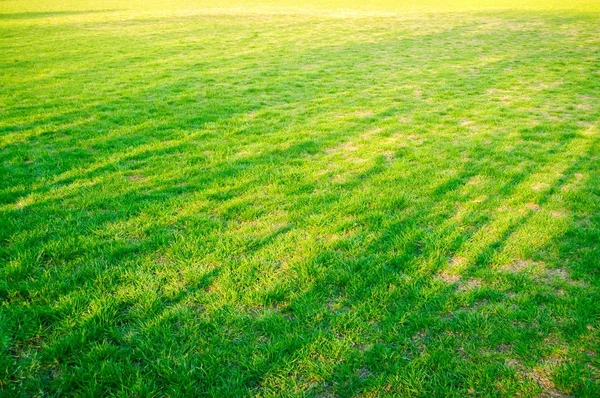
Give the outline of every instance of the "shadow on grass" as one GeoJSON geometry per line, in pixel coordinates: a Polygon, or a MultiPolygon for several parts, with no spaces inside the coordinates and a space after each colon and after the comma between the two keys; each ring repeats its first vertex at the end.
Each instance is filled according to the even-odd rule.
{"type": "MultiPolygon", "coordinates": [[[[557,365],[572,369],[537,380],[531,376],[555,350],[597,347],[597,342],[575,344],[577,336],[588,336],[597,313],[596,227],[552,231],[547,246],[561,250],[543,255],[544,245],[518,249],[525,254],[540,252],[547,267],[575,258],[575,264],[560,265],[588,284],[585,290],[569,277],[559,282],[561,295],[552,281],[524,272],[503,272],[499,259],[516,260],[513,238],[531,224],[539,231],[546,225],[536,218],[578,174],[597,170],[596,143],[589,144],[573,121],[539,130],[523,126],[517,133],[524,151],[503,149],[509,133],[482,122],[489,132],[469,131],[458,126],[517,57],[513,54],[484,64],[481,75],[449,71],[441,77],[420,75],[439,85],[414,100],[412,90],[396,93],[397,103],[356,117],[351,113],[378,101],[374,94],[364,102],[348,99],[348,90],[359,96],[389,74],[375,66],[344,67],[350,61],[416,50],[416,67],[427,69],[439,53],[427,47],[438,38],[451,42],[475,25],[401,41],[330,46],[303,52],[283,67],[291,76],[277,80],[276,92],[293,85],[299,76],[314,82],[297,90],[291,103],[285,95],[239,102],[241,89],[230,88],[190,109],[185,93],[193,78],[129,90],[123,99],[88,104],[85,115],[100,115],[100,120],[85,120],[67,132],[50,130],[5,145],[2,161],[29,163],[29,149],[48,148],[36,164],[13,166],[4,185],[0,259],[5,263],[0,288],[2,303],[3,385],[29,391],[185,395],[202,393],[225,396],[277,393],[282,384],[292,393],[347,395],[379,390],[394,395],[441,395],[441,391],[463,396],[473,390],[484,395],[551,392],[545,380],[556,377],[556,387],[586,394],[595,387],[582,370],[590,361],[572,352],[557,365]],[[326,57],[331,70],[350,74],[337,91],[325,91],[327,77],[303,72],[301,59],[326,57]],[[561,175],[525,209],[530,179],[557,165],[561,175]],[[446,97],[462,90],[469,93],[462,108],[452,113],[446,97]],[[414,115],[416,125],[399,127],[390,117],[414,115]],[[335,108],[344,108],[342,122],[332,127],[315,118],[321,113],[326,122],[340,116],[335,108]],[[449,263],[458,262],[465,259],[455,275],[443,276],[449,263]],[[362,141],[376,142],[368,152],[353,154],[362,141]],[[409,146],[399,148],[385,139],[405,140],[415,135],[409,146]],[[476,177],[491,179],[482,189],[471,183],[476,177]],[[307,110],[286,119],[286,109],[296,107],[307,110]],[[149,105],[144,99],[158,94],[159,106],[149,105]],[[500,215],[503,205],[516,213],[513,218],[500,215]],[[375,150],[388,145],[395,150],[385,156],[375,150]],[[168,103],[172,92],[183,91],[179,101],[168,103]],[[119,112],[133,98],[128,118],[119,112]],[[578,312],[572,319],[564,313],[565,306],[578,312]],[[363,138],[376,125],[383,131],[363,138]],[[352,81],[361,74],[373,75],[371,79],[352,81]]],[[[591,201],[576,205],[581,219],[597,224],[597,178],[590,177],[571,189],[591,201]]],[[[8,131],[13,133],[72,118],[75,113],[60,113],[8,131]]],[[[280,76],[282,66],[268,64],[262,75],[280,76]]],[[[503,106],[498,115],[519,116],[518,107],[503,106]]],[[[258,73],[246,79],[262,82],[258,73]]]]}

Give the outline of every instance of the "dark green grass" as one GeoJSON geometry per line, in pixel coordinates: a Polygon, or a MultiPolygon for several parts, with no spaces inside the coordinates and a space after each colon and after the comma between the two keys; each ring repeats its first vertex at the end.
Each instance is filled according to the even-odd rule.
{"type": "Polygon", "coordinates": [[[199,4],[162,5],[141,1],[128,5],[90,1],[50,5],[34,2],[0,2],[0,394],[7,396],[419,396],[600,396],[600,131],[600,21],[597,4],[581,2],[569,10],[558,0],[548,6],[504,1],[502,9],[492,10],[466,3],[449,9],[433,1],[418,11],[391,5],[311,5],[227,4],[218,9],[199,4]]]}

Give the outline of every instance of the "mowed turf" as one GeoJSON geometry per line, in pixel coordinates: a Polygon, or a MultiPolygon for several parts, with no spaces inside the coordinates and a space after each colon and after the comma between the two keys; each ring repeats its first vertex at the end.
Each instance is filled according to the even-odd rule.
{"type": "Polygon", "coordinates": [[[1,396],[373,396],[600,396],[600,3],[592,1],[441,1],[384,3],[239,1],[124,2],[92,0],[54,1],[0,1],[0,386],[1,396]]]}

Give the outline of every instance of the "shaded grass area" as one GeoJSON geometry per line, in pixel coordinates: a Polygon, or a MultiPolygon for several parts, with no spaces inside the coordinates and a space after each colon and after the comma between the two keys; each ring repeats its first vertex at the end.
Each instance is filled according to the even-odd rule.
{"type": "Polygon", "coordinates": [[[175,14],[126,10],[89,3],[89,10],[2,12],[0,27],[1,73],[0,178],[0,388],[3,395],[162,395],[457,396],[595,396],[599,390],[599,259],[600,171],[598,121],[600,111],[599,28],[597,12],[532,10],[370,14],[224,9],[175,14]]]}

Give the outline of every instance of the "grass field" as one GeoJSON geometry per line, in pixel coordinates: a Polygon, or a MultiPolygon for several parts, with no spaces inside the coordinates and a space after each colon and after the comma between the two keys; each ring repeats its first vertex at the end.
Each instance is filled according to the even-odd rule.
{"type": "Polygon", "coordinates": [[[599,397],[600,391],[600,1],[535,0],[386,2],[310,1],[73,1],[1,0],[0,5],[0,395],[8,397],[53,396],[448,396],[599,397]]]}

